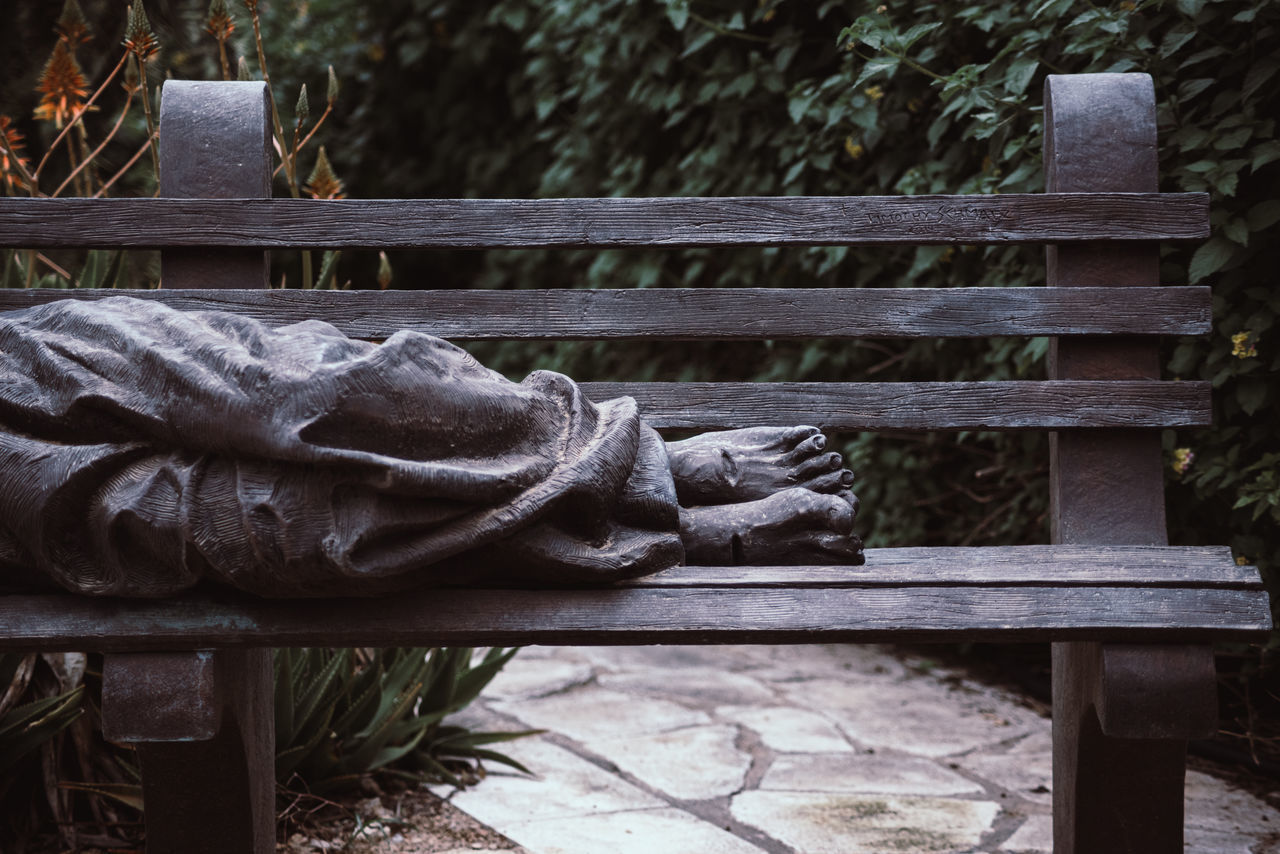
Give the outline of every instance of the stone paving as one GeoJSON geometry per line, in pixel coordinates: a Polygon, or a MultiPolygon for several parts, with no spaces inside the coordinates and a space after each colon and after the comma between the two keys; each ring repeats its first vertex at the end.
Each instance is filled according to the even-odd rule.
{"type": "MultiPolygon", "coordinates": [[[[538,776],[500,773],[496,764],[480,787],[450,795],[452,803],[533,854],[758,854],[888,852],[1051,852],[1050,722],[1001,691],[885,647],[831,646],[532,648],[522,651],[467,713],[470,726],[545,728],[546,734],[501,746],[538,776]]],[[[1280,851],[1280,810],[1207,774],[1188,772],[1186,850],[1203,854],[1259,854],[1280,851]]]]}

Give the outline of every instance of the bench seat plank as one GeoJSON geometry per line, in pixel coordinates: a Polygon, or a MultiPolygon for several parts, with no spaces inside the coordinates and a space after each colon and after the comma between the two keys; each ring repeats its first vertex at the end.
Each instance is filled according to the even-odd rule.
{"type": "Polygon", "coordinates": [[[1168,382],[1142,380],[1099,381],[1060,381],[853,383],[697,383],[652,382],[646,383],[590,382],[580,384],[587,397],[597,401],[626,396],[635,398],[645,419],[658,428],[709,430],[755,425],[782,426],[811,423],[830,430],[990,430],[997,431],[1069,428],[1211,426],[1210,383],[1198,381],[1168,382]]]}
{"type": "MultiPolygon", "coordinates": [[[[404,328],[458,341],[491,339],[740,340],[779,339],[1102,335],[1191,335],[1211,332],[1211,299],[1209,287],[1125,288],[976,287],[972,288],[716,288],[694,289],[336,291],[267,290],[129,290],[130,297],[161,300],[180,310],[229,310],[277,326],[315,318],[329,322],[351,337],[381,340],[404,328]]],[[[0,312],[67,298],[94,299],[121,295],[121,290],[0,290],[0,312]]]]}
{"type": "Polygon", "coordinates": [[[859,567],[837,566],[724,567],[684,566],[628,581],[626,586],[649,587],[677,587],[733,585],[739,587],[883,587],[993,585],[998,586],[1179,586],[1263,589],[1257,567],[1235,564],[1229,547],[1026,545],[1011,547],[907,547],[866,549],[867,563],[859,567]]]}
{"type": "Polygon", "coordinates": [[[1011,641],[1090,639],[1129,641],[1247,639],[1268,631],[1270,611],[1255,567],[1237,567],[1224,547],[1021,547],[872,549],[866,567],[816,567],[682,568],[608,588],[420,590],[385,599],[269,601],[223,590],[158,601],[97,599],[64,595],[13,595],[0,597],[0,648],[132,650],[243,646],[471,645],[549,643],[763,642],[987,639],[1011,641]]]}
{"type": "Polygon", "coordinates": [[[1209,237],[1208,196],[1202,193],[1057,193],[946,196],[484,199],[355,200],[247,199],[0,199],[0,246],[35,248],[71,246],[102,248],[210,247],[387,249],[392,248],[681,247],[762,245],[961,244],[1119,240],[1189,240],[1209,237]]]}
{"type": "Polygon", "coordinates": [[[162,650],[257,646],[397,646],[750,642],[755,643],[985,640],[1012,641],[1107,640],[1121,642],[1244,640],[1263,638],[1271,625],[1265,596],[1256,591],[1217,588],[976,586],[843,588],[742,588],[726,587],[573,589],[559,590],[464,589],[423,591],[387,599],[271,602],[229,595],[195,596],[163,601],[117,602],[59,595],[0,597],[0,648],[52,650],[162,650]]]}

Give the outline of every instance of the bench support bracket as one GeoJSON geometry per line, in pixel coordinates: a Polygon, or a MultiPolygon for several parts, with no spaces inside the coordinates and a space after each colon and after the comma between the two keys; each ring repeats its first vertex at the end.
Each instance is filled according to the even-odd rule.
{"type": "Polygon", "coordinates": [[[135,744],[142,767],[148,854],[197,854],[234,851],[268,854],[275,851],[274,733],[272,659],[270,649],[252,649],[162,653],[118,653],[105,656],[102,709],[103,734],[108,740],[135,744]]]}
{"type": "MultiPolygon", "coordinates": [[[[1111,645],[1073,642],[1053,644],[1054,850],[1060,854],[1180,854],[1183,850],[1183,810],[1186,740],[1216,728],[1216,699],[1212,652],[1207,646],[1111,645]]],[[[1049,75],[1045,84],[1045,178],[1048,192],[1144,192],[1158,189],[1155,94],[1150,76],[1142,74],[1094,74],[1070,76],[1049,75]]],[[[1050,488],[1053,543],[1159,545],[1167,544],[1160,435],[1154,430],[1062,431],[1051,436],[1050,488]]],[[[1082,243],[1047,247],[1047,284],[1052,287],[1149,286],[1159,283],[1159,250],[1151,245],[1082,243]]],[[[1115,338],[1103,341],[1054,339],[1048,369],[1052,379],[1130,380],[1159,378],[1159,350],[1147,340],[1115,338]]]]}

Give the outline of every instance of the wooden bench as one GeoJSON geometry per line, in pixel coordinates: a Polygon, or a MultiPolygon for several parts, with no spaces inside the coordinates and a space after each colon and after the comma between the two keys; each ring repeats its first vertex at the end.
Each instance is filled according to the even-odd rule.
{"type": "MultiPolygon", "coordinates": [[[[163,94],[161,199],[0,199],[0,245],[16,247],[160,247],[164,290],[138,293],[182,308],[228,308],[278,324],[317,316],[356,336],[378,339],[405,327],[456,340],[594,338],[650,340],[891,337],[1054,336],[1048,380],[1023,382],[586,384],[591,396],[634,395],[650,422],[662,428],[716,429],[757,424],[815,423],[829,430],[1051,430],[1052,545],[999,548],[870,548],[865,567],[681,568],[607,589],[452,589],[371,601],[261,601],[226,592],[159,601],[117,601],[48,594],[0,596],[0,649],[104,651],[103,727],[108,738],[137,744],[143,767],[149,852],[274,851],[270,646],[866,642],[870,641],[1053,641],[1054,674],[1054,803],[1057,852],[1181,852],[1185,744],[1215,730],[1213,641],[1260,639],[1270,628],[1268,601],[1255,568],[1236,566],[1227,548],[1167,547],[1159,430],[1210,424],[1209,384],[1160,381],[1156,336],[1210,332],[1209,289],[1158,286],[1158,240],[1203,239],[1209,231],[1205,194],[1157,194],[1154,93],[1146,75],[1051,76],[1046,84],[1046,194],[954,197],[271,201],[265,89],[257,83],[168,83],[163,94]],[[808,290],[749,288],[728,290],[309,292],[265,290],[264,248],[591,247],[1046,243],[1050,287],[808,290]]],[[[2,291],[0,310],[54,299],[102,297],[103,291],[2,291]]]]}

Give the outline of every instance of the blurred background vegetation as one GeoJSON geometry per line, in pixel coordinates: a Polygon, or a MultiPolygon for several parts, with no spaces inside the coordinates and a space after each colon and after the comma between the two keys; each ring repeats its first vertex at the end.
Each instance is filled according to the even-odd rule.
{"type": "MultiPolygon", "coordinates": [[[[1159,106],[1162,190],[1211,193],[1213,236],[1201,245],[1163,247],[1164,284],[1208,283],[1214,290],[1214,334],[1167,343],[1166,375],[1213,381],[1215,427],[1165,433],[1170,536],[1175,544],[1228,543],[1242,562],[1258,563],[1280,602],[1280,438],[1276,416],[1280,294],[1270,280],[1280,261],[1280,4],[1224,0],[999,3],[770,0],[387,0],[367,5],[341,0],[227,0],[229,74],[243,56],[250,76],[261,76],[246,4],[260,6],[261,35],[286,138],[294,126],[302,83],[310,90],[309,127],[329,104],[329,65],[341,86],[320,134],[332,172],[317,171],[316,143],[300,153],[292,187],[282,169],[276,195],[317,188],[358,197],[500,197],[1041,192],[1041,86],[1046,73],[1144,71],[1154,78],[1159,106]]],[[[403,253],[391,257],[392,287],[879,287],[1037,284],[1044,280],[1043,253],[1032,247],[403,253]]],[[[1047,541],[1047,439],[1040,434],[846,435],[840,441],[861,478],[864,534],[869,544],[1009,544],[1047,541]]],[[[513,375],[548,367],[582,379],[918,380],[1040,378],[1044,373],[1045,340],[999,339],[979,341],[829,342],[645,346],[641,344],[485,344],[470,348],[484,361],[513,375]]],[[[35,118],[60,7],[15,3],[0,34],[0,110],[31,158],[58,135],[54,121],[35,118]]],[[[205,1],[148,0],[146,9],[160,49],[146,66],[153,96],[162,78],[218,79],[223,66],[205,1]]],[[[1280,731],[1259,710],[1274,707],[1280,691],[1274,639],[1270,646],[1222,650],[1228,725],[1259,759],[1280,754],[1280,731]]],[[[75,52],[91,91],[111,71],[128,21],[120,0],[82,0],[93,38],[75,52]]],[[[329,282],[360,288],[386,285],[391,270],[373,254],[329,259],[329,282]]],[[[136,109],[96,162],[102,175],[111,175],[146,141],[146,121],[136,109]]],[[[86,122],[90,140],[104,139],[124,94],[113,90],[86,122]]],[[[136,167],[111,192],[150,194],[154,175],[136,167]]],[[[124,277],[134,285],[154,284],[156,270],[144,257],[130,261],[124,277]]],[[[297,285],[300,259],[280,254],[272,281],[297,285]]],[[[71,169],[52,157],[42,190],[55,188],[71,169]]],[[[66,278],[42,267],[48,285],[75,279],[80,258],[66,258],[66,278]]]]}

